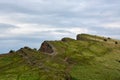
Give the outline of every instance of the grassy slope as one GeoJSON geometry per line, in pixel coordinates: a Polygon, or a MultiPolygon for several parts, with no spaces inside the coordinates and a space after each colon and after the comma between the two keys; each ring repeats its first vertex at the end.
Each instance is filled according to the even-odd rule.
{"type": "Polygon", "coordinates": [[[43,54],[40,52],[28,48],[24,48],[14,53],[8,54],[0,57],[0,80],[66,80],[68,76],[69,78],[71,75],[72,79],[73,80],[120,80],[120,45],[118,44],[114,44],[115,40],[108,40],[107,42],[103,41],[103,37],[102,37],[87,35],[83,34],[85,35],[81,35],[85,38],[87,38],[87,40],[83,41],[68,41],[64,42],[60,41],[50,41],[50,42],[56,49],[56,53],[58,54],[50,56],[52,55],[43,54]]]}

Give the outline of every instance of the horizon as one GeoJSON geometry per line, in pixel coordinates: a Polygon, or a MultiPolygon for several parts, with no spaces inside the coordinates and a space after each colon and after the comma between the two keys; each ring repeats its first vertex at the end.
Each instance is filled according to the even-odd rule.
{"type": "MultiPolygon", "coordinates": [[[[25,45],[15,49],[10,49],[6,52],[4,53],[0,53],[1,54],[5,54],[10,53],[8,52],[12,50],[16,51],[22,48],[27,47],[34,49],[34,48],[38,50],[38,48],[39,50],[41,46],[44,41],[55,41],[57,40],[51,40],[53,39],[49,40],[45,40],[40,43],[39,47],[32,47],[25,45]]],[[[116,38],[113,38],[109,36],[103,36],[97,35],[96,36],[108,38],[114,39],[116,38]]],[[[78,33],[75,37],[76,38],[67,37],[68,36],[64,37],[63,38],[69,38],[77,40],[76,37],[77,37],[78,33]]],[[[62,39],[58,39],[57,41],[61,41],[63,39],[61,38],[62,39]]],[[[90,35],[94,35],[96,34],[88,34],[90,35]]],[[[83,34],[87,34],[85,33],[80,33],[83,34]]],[[[120,39],[115,39],[118,40],[120,40],[120,39]]]]}
{"type": "Polygon", "coordinates": [[[46,40],[59,40],[64,37],[68,37],[75,38],[77,34],[84,33],[114,38],[116,39],[120,39],[120,12],[120,0],[114,0],[116,1],[110,0],[63,0],[59,1],[53,0],[16,0],[18,1],[13,0],[7,1],[9,0],[3,0],[5,1],[0,1],[0,42],[0,53],[6,53],[10,51],[11,49],[13,50],[17,50],[22,47],[27,46],[38,49],[43,41],[46,40]]]}

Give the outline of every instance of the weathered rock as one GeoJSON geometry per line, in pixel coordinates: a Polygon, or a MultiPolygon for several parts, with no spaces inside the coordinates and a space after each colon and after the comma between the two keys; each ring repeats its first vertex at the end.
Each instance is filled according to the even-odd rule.
{"type": "Polygon", "coordinates": [[[68,37],[64,37],[66,38],[62,38],[61,41],[65,42],[72,41],[76,40],[68,37]]]}
{"type": "Polygon", "coordinates": [[[107,39],[102,39],[105,41],[107,41],[107,39]]]}
{"type": "Polygon", "coordinates": [[[9,53],[14,53],[15,51],[14,50],[10,50],[9,53]]]}
{"type": "Polygon", "coordinates": [[[88,35],[86,34],[79,34],[76,36],[76,40],[90,40],[84,35],[88,35]]]}
{"type": "Polygon", "coordinates": [[[106,39],[110,40],[112,38],[109,37],[106,39]]]}
{"type": "Polygon", "coordinates": [[[30,47],[26,46],[22,49],[32,50],[30,47]]]}
{"type": "Polygon", "coordinates": [[[41,46],[39,50],[39,51],[47,53],[53,53],[54,51],[53,47],[49,42],[45,41],[44,41],[41,46]]]}
{"type": "Polygon", "coordinates": [[[118,44],[117,40],[115,43],[116,44],[118,44]]]}

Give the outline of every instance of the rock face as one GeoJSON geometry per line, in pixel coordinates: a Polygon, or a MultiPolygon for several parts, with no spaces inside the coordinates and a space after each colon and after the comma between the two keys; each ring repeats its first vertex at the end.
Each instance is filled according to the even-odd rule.
{"type": "Polygon", "coordinates": [[[54,52],[53,47],[49,42],[45,41],[44,41],[41,46],[39,50],[39,51],[47,53],[53,53],[54,52]]]}
{"type": "Polygon", "coordinates": [[[87,38],[83,36],[86,34],[79,34],[76,36],[76,40],[87,40],[87,38]]]}
{"type": "MultiPolygon", "coordinates": [[[[76,40],[81,40],[85,41],[90,40],[96,40],[96,35],[83,34],[78,34],[76,38],[76,40]]],[[[98,39],[99,39],[99,38],[98,37],[98,39]]],[[[102,39],[103,39],[103,38],[102,37],[102,39]]]]}
{"type": "Polygon", "coordinates": [[[62,38],[61,41],[65,42],[74,41],[76,40],[68,37],[64,37],[66,38],[62,38]]]}

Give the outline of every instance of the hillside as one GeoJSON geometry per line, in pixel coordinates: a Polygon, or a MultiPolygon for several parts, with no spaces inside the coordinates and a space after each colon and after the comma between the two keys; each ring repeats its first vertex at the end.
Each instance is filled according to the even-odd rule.
{"type": "Polygon", "coordinates": [[[102,37],[94,35],[84,34],[78,34],[76,38],[76,40],[67,37],[62,39],[58,41],[44,41],[41,46],[39,50],[28,48],[30,47],[25,47],[20,49],[16,51],[11,50],[8,54],[4,54],[0,55],[0,80],[120,80],[120,40],[118,40],[110,38],[102,37]]]}

